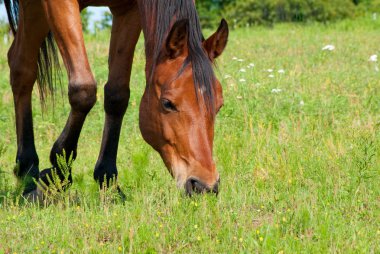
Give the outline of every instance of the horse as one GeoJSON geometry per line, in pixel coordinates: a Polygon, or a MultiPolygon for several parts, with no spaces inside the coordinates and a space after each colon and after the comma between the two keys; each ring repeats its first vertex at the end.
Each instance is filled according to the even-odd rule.
{"type": "Polygon", "coordinates": [[[207,40],[203,36],[194,0],[67,0],[63,1],[45,0],[40,1],[28,0],[5,0],[9,22],[14,35],[14,40],[8,52],[8,61],[10,69],[10,80],[14,101],[17,134],[16,177],[26,182],[23,192],[23,196],[36,195],[39,183],[49,184],[54,173],[58,175],[60,181],[68,179],[68,186],[72,185],[71,165],[68,178],[60,169],[57,157],[65,155],[71,155],[72,160],[76,160],[78,140],[87,115],[96,102],[97,84],[89,64],[84,43],[80,13],[87,6],[108,6],[113,16],[108,63],[109,72],[108,79],[104,87],[104,101],[105,121],[100,151],[93,175],[101,188],[108,187],[118,176],[116,160],[123,117],[127,109],[130,95],[130,80],[133,57],[136,45],[141,32],[143,32],[145,43],[146,66],[145,70],[146,82],[139,109],[139,126],[143,139],[159,153],[171,176],[175,179],[177,186],[190,196],[195,193],[218,193],[220,178],[213,157],[214,126],[216,115],[223,104],[223,93],[221,84],[216,77],[213,68],[216,58],[221,55],[227,44],[229,31],[227,23],[223,18],[218,29],[207,40]],[[51,149],[50,160],[52,167],[39,171],[39,159],[35,148],[31,102],[31,96],[34,84],[37,80],[41,103],[56,90],[56,72],[59,65],[58,49],[61,55],[68,77],[68,96],[71,109],[65,127],[51,149]]]}

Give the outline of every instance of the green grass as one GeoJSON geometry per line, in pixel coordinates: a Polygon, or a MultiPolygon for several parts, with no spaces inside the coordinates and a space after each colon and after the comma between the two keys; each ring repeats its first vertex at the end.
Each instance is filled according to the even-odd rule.
{"type": "MultiPolygon", "coordinates": [[[[305,26],[286,24],[272,28],[247,28],[231,32],[228,48],[218,62],[218,75],[223,84],[225,104],[217,118],[215,140],[215,157],[221,177],[221,191],[218,197],[210,195],[187,198],[175,185],[158,155],[143,141],[138,128],[138,105],[144,86],[144,53],[141,40],[136,53],[131,87],[132,91],[129,109],[125,115],[118,158],[119,181],[128,198],[124,204],[113,200],[111,194],[100,194],[92,177],[93,169],[99,150],[104,119],[103,106],[103,87],[107,78],[108,32],[87,37],[88,54],[99,85],[97,104],[88,116],[79,142],[78,157],[73,167],[74,183],[70,190],[59,197],[55,203],[46,207],[25,203],[19,195],[16,180],[12,174],[16,149],[15,122],[6,56],[7,45],[0,45],[0,74],[0,253],[118,253],[379,253],[380,225],[380,72],[375,72],[376,64],[368,61],[370,55],[380,54],[380,20],[363,19],[356,21],[346,21],[327,26],[314,24],[305,26]],[[320,49],[327,44],[335,44],[336,50],[327,52],[320,49]],[[268,69],[273,69],[273,78],[269,77],[268,69]],[[255,68],[247,68],[248,63],[255,63],[255,68]],[[285,69],[285,74],[277,73],[279,69],[285,69]],[[232,57],[245,60],[240,63],[232,57]],[[277,94],[272,89],[282,89],[277,94]]],[[[36,91],[34,97],[34,128],[41,169],[49,166],[48,157],[51,146],[63,128],[70,109],[66,96],[56,101],[56,108],[42,115],[36,91]]]]}

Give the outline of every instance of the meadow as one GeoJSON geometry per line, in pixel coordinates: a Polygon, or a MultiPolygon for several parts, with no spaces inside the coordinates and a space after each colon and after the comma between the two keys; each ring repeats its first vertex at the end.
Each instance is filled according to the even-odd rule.
{"type": "MultiPolygon", "coordinates": [[[[103,107],[103,87],[107,79],[107,64],[109,33],[104,31],[94,35],[86,35],[88,53],[98,84],[98,101],[86,120],[78,146],[78,157],[73,166],[74,183],[70,190],[57,196],[54,204],[43,206],[27,202],[22,198],[13,172],[16,150],[15,119],[6,58],[9,42],[1,42],[0,51],[0,253],[336,253],[380,253],[380,79],[379,62],[369,61],[371,56],[380,54],[380,20],[367,17],[353,21],[343,21],[329,25],[317,24],[298,25],[294,24],[277,25],[272,28],[250,27],[231,30],[228,48],[218,61],[216,72],[223,85],[225,104],[218,115],[215,130],[214,156],[221,176],[220,194],[187,197],[175,185],[158,154],[143,141],[138,126],[138,108],[145,82],[143,40],[139,42],[135,55],[129,107],[124,119],[118,155],[119,183],[127,196],[125,203],[115,199],[112,193],[100,193],[92,177],[94,167],[99,151],[104,118],[103,107]],[[322,50],[326,45],[334,45],[330,49],[322,50]]],[[[43,112],[35,88],[33,103],[34,131],[41,169],[51,166],[48,160],[51,146],[62,130],[69,112],[69,105],[65,91],[57,93],[54,110],[50,101],[47,111],[43,112]]]]}

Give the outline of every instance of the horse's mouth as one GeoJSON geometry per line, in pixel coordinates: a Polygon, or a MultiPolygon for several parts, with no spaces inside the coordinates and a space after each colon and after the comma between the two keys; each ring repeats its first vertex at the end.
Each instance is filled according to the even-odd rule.
{"type": "Polygon", "coordinates": [[[220,177],[211,189],[207,184],[206,184],[201,181],[200,180],[193,177],[190,177],[186,182],[184,187],[185,187],[186,194],[190,196],[190,197],[194,194],[214,193],[214,194],[218,195],[219,191],[219,189],[220,177]]]}

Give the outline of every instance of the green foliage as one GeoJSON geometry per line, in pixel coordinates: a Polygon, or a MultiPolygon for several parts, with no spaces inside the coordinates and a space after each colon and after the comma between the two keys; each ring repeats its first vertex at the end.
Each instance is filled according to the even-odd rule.
{"type": "Polygon", "coordinates": [[[377,15],[380,15],[380,0],[363,0],[358,3],[359,10],[362,14],[369,13],[374,14],[372,13],[377,13],[377,15]]]}
{"type": "Polygon", "coordinates": [[[313,21],[324,22],[333,21],[341,19],[354,17],[355,12],[354,7],[355,7],[351,0],[336,0],[332,1],[322,0],[241,0],[229,5],[226,9],[226,15],[230,20],[234,20],[237,25],[243,26],[247,24],[251,25],[256,24],[262,24],[271,25],[277,22],[302,22],[313,21]]]}
{"type": "Polygon", "coordinates": [[[8,23],[3,20],[0,19],[0,35],[7,34],[9,31],[9,27],[8,23]]]}
{"type": "Polygon", "coordinates": [[[73,162],[72,155],[66,161],[66,154],[64,150],[62,155],[57,155],[57,160],[58,168],[54,168],[50,171],[53,173],[48,175],[47,178],[48,183],[40,182],[36,182],[39,189],[43,191],[45,196],[51,199],[55,199],[57,196],[62,194],[66,190],[70,187],[70,183],[69,178],[73,162]],[[61,180],[57,172],[59,170],[63,176],[63,180],[61,180]]]}
{"type": "Polygon", "coordinates": [[[226,1],[220,0],[197,0],[196,5],[202,25],[202,27],[207,28],[211,28],[215,27],[217,23],[221,16],[221,11],[230,3],[234,1],[228,0],[224,0],[226,1]]]}
{"type": "Polygon", "coordinates": [[[94,31],[93,29],[94,34],[98,34],[100,32],[104,30],[108,30],[111,29],[112,25],[113,16],[112,15],[109,11],[104,11],[102,14],[102,19],[95,22],[94,21],[93,27],[94,25],[94,31]]]}
{"type": "Polygon", "coordinates": [[[112,24],[112,18],[113,18],[111,13],[109,12],[104,12],[103,15],[103,17],[98,25],[100,30],[109,29],[111,28],[112,24]]]}
{"type": "Polygon", "coordinates": [[[357,16],[380,11],[380,0],[289,0],[246,0],[226,1],[216,0],[210,1],[204,0],[196,1],[199,14],[201,20],[202,26],[207,28],[214,27],[219,21],[222,16],[235,23],[235,26],[243,26],[256,24],[265,25],[270,25],[281,22],[322,22],[324,23],[349,18],[353,18],[357,16]]]}
{"type": "Polygon", "coordinates": [[[81,12],[81,14],[82,28],[83,32],[89,32],[89,24],[90,18],[92,14],[92,12],[87,9],[83,9],[81,12]]]}

